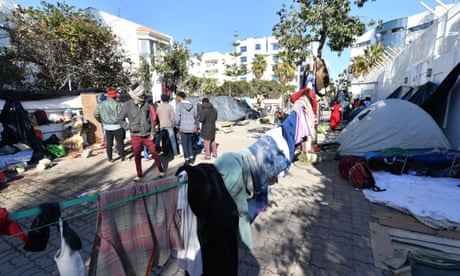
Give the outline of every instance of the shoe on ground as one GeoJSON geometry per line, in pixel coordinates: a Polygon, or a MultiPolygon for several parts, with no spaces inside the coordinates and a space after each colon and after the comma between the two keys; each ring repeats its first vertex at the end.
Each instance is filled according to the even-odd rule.
{"type": "Polygon", "coordinates": [[[107,161],[109,162],[107,163],[114,163],[116,161],[112,159],[107,161]]]}
{"type": "Polygon", "coordinates": [[[217,158],[219,156],[215,155],[212,155],[213,158],[217,158]]]}
{"type": "Polygon", "coordinates": [[[201,159],[206,160],[210,160],[213,159],[209,156],[205,156],[201,159]]]}
{"type": "Polygon", "coordinates": [[[165,176],[165,172],[161,171],[159,173],[159,177],[161,178],[165,176]]]}
{"type": "Polygon", "coordinates": [[[141,179],[142,178],[138,176],[137,175],[134,179],[135,182],[139,182],[141,179]]]}
{"type": "Polygon", "coordinates": [[[182,158],[184,156],[179,155],[175,155],[177,156],[174,156],[173,160],[174,158],[174,160],[182,158]]]}

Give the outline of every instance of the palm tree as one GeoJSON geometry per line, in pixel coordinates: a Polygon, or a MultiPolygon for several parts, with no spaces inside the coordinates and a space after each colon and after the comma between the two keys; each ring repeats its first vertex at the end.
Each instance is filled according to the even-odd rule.
{"type": "Polygon", "coordinates": [[[294,79],[296,71],[296,66],[294,62],[290,62],[286,61],[282,58],[280,58],[275,66],[274,65],[273,71],[275,75],[279,78],[279,80],[282,84],[286,84],[294,79]]]}
{"type": "Polygon", "coordinates": [[[351,72],[354,77],[357,78],[366,74],[367,74],[370,68],[368,61],[365,57],[366,56],[357,56],[353,58],[351,64],[351,72]]]}
{"type": "Polygon", "coordinates": [[[253,59],[252,64],[252,71],[257,79],[260,79],[263,75],[267,67],[267,62],[265,59],[264,55],[260,54],[256,54],[253,59]]]}
{"type": "Polygon", "coordinates": [[[371,45],[364,50],[364,56],[367,60],[369,65],[369,67],[374,67],[383,56],[384,52],[384,46],[382,45],[371,45]]]}

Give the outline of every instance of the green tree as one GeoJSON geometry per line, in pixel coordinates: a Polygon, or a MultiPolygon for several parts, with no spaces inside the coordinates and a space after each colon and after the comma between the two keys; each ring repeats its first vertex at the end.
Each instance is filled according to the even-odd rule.
{"type": "Polygon", "coordinates": [[[278,77],[280,82],[284,85],[293,80],[295,76],[296,70],[296,65],[294,62],[290,61],[288,57],[282,52],[281,52],[277,62],[273,68],[274,74],[278,77]]]}
{"type": "Polygon", "coordinates": [[[24,75],[18,66],[16,66],[14,62],[15,58],[15,54],[10,50],[6,48],[0,49],[0,87],[6,87],[4,86],[15,87],[21,87],[24,79],[24,75]]]}
{"type": "Polygon", "coordinates": [[[364,54],[359,56],[354,57],[351,62],[351,72],[354,77],[358,77],[366,75],[369,71],[380,62],[384,55],[384,49],[383,45],[372,45],[364,49],[364,54]]]}
{"type": "Polygon", "coordinates": [[[304,61],[310,54],[309,50],[313,42],[318,42],[317,53],[317,57],[322,57],[322,53],[323,47],[327,44],[331,50],[341,53],[344,49],[353,43],[354,36],[363,34],[365,30],[365,24],[361,22],[359,18],[349,14],[351,10],[350,0],[293,0],[294,4],[287,8],[284,4],[278,14],[280,18],[280,22],[273,27],[273,32],[279,41],[281,48],[287,50],[288,60],[295,61],[299,64],[304,61]]]}
{"type": "Polygon", "coordinates": [[[264,55],[260,54],[255,54],[255,55],[252,62],[252,71],[254,75],[257,79],[260,79],[263,75],[267,67],[267,62],[264,55]]]}
{"type": "Polygon", "coordinates": [[[384,46],[382,45],[369,45],[364,51],[364,56],[366,59],[369,65],[369,67],[375,67],[379,61],[383,58],[384,52],[384,46]]]}
{"type": "MultiPolygon", "coordinates": [[[[241,57],[241,52],[237,51],[237,49],[240,44],[236,41],[232,43],[233,48],[236,50],[230,53],[234,60],[233,63],[229,64],[225,64],[226,69],[224,74],[227,76],[231,77],[236,81],[238,77],[246,74],[247,72],[247,68],[238,64],[237,60],[240,55],[241,57]]],[[[228,83],[228,95],[232,97],[232,87],[231,83],[228,83]]],[[[239,36],[235,33],[234,35],[235,39],[239,36]]]]}
{"type": "Polygon", "coordinates": [[[350,66],[352,75],[356,78],[360,77],[366,74],[369,70],[369,64],[366,58],[362,55],[363,56],[358,56],[354,57],[351,61],[351,65],[350,66]]]}
{"type": "MultiPolygon", "coordinates": [[[[191,43],[191,39],[185,39],[183,43],[178,42],[174,42],[170,51],[165,51],[165,55],[159,55],[152,57],[153,69],[158,73],[162,75],[164,79],[169,80],[172,82],[173,87],[181,87],[182,83],[187,79],[188,75],[188,62],[190,58],[190,51],[188,47],[191,43]]],[[[174,88],[172,92],[176,92],[174,88]]],[[[166,46],[162,46],[163,48],[166,46]]]]}
{"type": "Polygon", "coordinates": [[[128,65],[132,62],[126,58],[115,37],[109,29],[105,28],[90,15],[86,14],[83,10],[61,3],[54,5],[41,1],[41,8],[19,7],[10,15],[5,14],[5,24],[0,27],[9,34],[10,40],[9,50],[13,58],[12,63],[18,67],[23,77],[32,81],[25,86],[31,86],[40,90],[55,90],[96,87],[119,86],[125,86],[129,84],[129,73],[124,70],[124,65],[128,65]]]}

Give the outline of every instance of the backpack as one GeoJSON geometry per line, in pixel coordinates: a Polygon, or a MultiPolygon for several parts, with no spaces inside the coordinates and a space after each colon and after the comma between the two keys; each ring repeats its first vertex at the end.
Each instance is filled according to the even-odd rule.
{"type": "Polygon", "coordinates": [[[338,168],[340,176],[344,179],[348,180],[348,176],[350,168],[357,162],[361,159],[359,159],[355,157],[347,156],[340,159],[340,160],[338,164],[338,168]]]}
{"type": "Polygon", "coordinates": [[[381,189],[377,186],[375,184],[375,180],[372,174],[372,172],[366,162],[362,161],[357,161],[350,169],[348,173],[348,178],[353,186],[357,188],[364,189],[371,189],[375,191],[385,191],[385,189],[381,189]]]}

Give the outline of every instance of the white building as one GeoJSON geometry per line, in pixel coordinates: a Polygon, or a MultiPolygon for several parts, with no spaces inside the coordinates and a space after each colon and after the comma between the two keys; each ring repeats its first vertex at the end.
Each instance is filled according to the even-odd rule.
{"type": "MultiPolygon", "coordinates": [[[[269,37],[255,38],[248,38],[244,40],[238,40],[234,42],[239,45],[235,48],[235,52],[240,54],[237,58],[228,53],[211,52],[205,53],[199,58],[193,58],[190,63],[190,74],[202,78],[216,78],[221,85],[224,81],[235,81],[234,77],[225,76],[226,67],[225,65],[237,64],[239,66],[245,66],[247,70],[247,74],[240,76],[235,80],[251,81],[256,78],[252,71],[252,63],[256,54],[260,54],[264,56],[267,63],[267,67],[260,80],[271,80],[278,81],[278,78],[274,74],[273,69],[278,59],[278,54],[280,50],[278,40],[273,36],[269,37]]],[[[288,84],[297,86],[299,82],[299,72],[297,72],[294,79],[288,84]]]]}
{"type": "Polygon", "coordinates": [[[216,79],[219,85],[224,84],[222,83],[229,78],[225,74],[226,69],[225,64],[227,64],[229,56],[219,52],[206,52],[202,56],[191,58],[189,65],[189,74],[198,77],[206,79],[216,79]]]}
{"type": "Polygon", "coordinates": [[[459,14],[460,4],[452,4],[448,5],[440,5],[428,11],[411,16],[392,20],[383,23],[383,28],[371,30],[357,38],[350,52],[350,59],[363,54],[366,47],[375,44],[385,45],[385,59],[366,75],[361,77],[352,79],[350,90],[353,98],[358,97],[370,96],[374,101],[386,97],[401,86],[420,86],[430,81],[438,85],[460,60],[459,33],[460,16],[459,14]]]}
{"type": "MultiPolygon", "coordinates": [[[[103,26],[111,28],[112,32],[119,39],[121,48],[125,51],[126,56],[133,62],[133,68],[130,68],[133,72],[139,68],[141,59],[143,59],[150,62],[150,56],[155,55],[162,55],[160,44],[163,44],[168,49],[172,46],[173,40],[171,36],[165,34],[117,16],[105,12],[91,7],[84,10],[89,14],[93,15],[95,19],[100,21],[103,26]]],[[[152,80],[154,80],[152,90],[152,94],[154,101],[159,100],[161,95],[162,81],[162,76],[152,73],[152,80]]]]}

